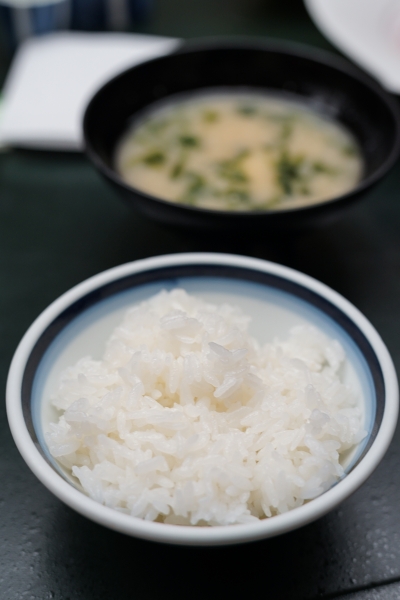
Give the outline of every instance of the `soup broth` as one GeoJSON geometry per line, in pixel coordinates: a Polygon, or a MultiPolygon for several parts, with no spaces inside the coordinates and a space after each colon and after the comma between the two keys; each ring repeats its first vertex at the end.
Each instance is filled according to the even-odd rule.
{"type": "Polygon", "coordinates": [[[304,105],[290,100],[253,93],[207,93],[177,100],[148,113],[125,134],[116,150],[116,167],[121,176],[127,183],[144,192],[169,201],[207,209],[238,211],[289,209],[313,204],[342,195],[356,186],[362,175],[362,159],[356,141],[344,127],[304,105]]]}

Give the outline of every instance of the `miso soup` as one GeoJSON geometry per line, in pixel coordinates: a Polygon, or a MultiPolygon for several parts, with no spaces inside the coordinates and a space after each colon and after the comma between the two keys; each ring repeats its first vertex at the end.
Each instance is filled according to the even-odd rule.
{"type": "Polygon", "coordinates": [[[127,183],[144,192],[168,201],[208,209],[238,211],[289,209],[314,204],[342,195],[356,186],[362,175],[363,164],[360,151],[354,138],[343,126],[303,104],[282,98],[254,93],[209,93],[179,98],[148,112],[127,131],[117,148],[115,160],[118,172],[127,183]]]}

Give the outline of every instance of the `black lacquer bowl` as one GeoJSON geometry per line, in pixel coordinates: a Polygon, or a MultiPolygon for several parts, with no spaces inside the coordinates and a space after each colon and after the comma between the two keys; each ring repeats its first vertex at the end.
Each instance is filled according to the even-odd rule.
{"type": "Polygon", "coordinates": [[[328,221],[361,197],[385,175],[398,157],[400,148],[400,112],[396,101],[374,81],[343,60],[319,50],[290,44],[242,40],[216,40],[182,44],[174,53],[151,60],[129,69],[105,84],[91,100],[85,112],[83,128],[87,154],[101,173],[132,207],[151,218],[171,225],[202,228],[231,228],[293,226],[328,221]],[[358,185],[348,193],[311,206],[287,210],[239,212],[210,210],[169,202],[145,193],[124,182],[115,169],[114,158],[116,145],[134,117],[153,103],[181,93],[217,87],[226,88],[251,88],[292,97],[317,108],[319,112],[333,118],[346,127],[355,137],[362,151],[364,160],[364,175],[358,185]]]}

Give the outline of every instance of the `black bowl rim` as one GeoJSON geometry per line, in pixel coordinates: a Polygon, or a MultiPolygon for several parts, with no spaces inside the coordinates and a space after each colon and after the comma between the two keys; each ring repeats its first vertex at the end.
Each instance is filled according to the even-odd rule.
{"type": "Polygon", "coordinates": [[[374,79],[343,58],[320,48],[291,41],[245,36],[228,36],[224,37],[210,36],[211,37],[180,41],[176,49],[168,53],[142,62],[126,69],[106,82],[93,94],[86,107],[83,118],[84,149],[91,160],[98,169],[102,173],[115,184],[130,193],[134,193],[152,203],[183,210],[193,214],[235,220],[244,219],[248,220],[254,217],[290,217],[294,215],[304,215],[323,211],[336,204],[345,204],[378,182],[394,165],[400,154],[400,108],[394,97],[388,92],[374,79]],[[391,151],[381,166],[369,176],[361,180],[358,185],[342,195],[313,204],[289,209],[254,210],[248,211],[235,211],[201,208],[172,202],[147,193],[126,183],[118,173],[103,162],[91,144],[87,131],[91,108],[101,94],[129,73],[146,65],[164,61],[177,54],[187,54],[209,50],[230,48],[235,49],[259,49],[299,57],[341,72],[353,78],[370,89],[380,100],[392,115],[395,131],[395,136],[391,151]],[[319,57],[314,57],[317,50],[319,57]]]}

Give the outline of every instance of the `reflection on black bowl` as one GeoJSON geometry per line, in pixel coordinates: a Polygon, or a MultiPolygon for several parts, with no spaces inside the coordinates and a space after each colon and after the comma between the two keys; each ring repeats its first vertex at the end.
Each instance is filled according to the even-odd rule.
{"type": "Polygon", "coordinates": [[[253,41],[216,40],[184,44],[174,53],[143,63],[124,72],[110,81],[96,93],[88,105],[84,118],[84,135],[87,153],[98,169],[119,191],[127,202],[140,212],[158,221],[177,226],[209,228],[223,227],[227,228],[292,226],[329,220],[359,198],[385,175],[398,156],[400,147],[400,118],[397,103],[372,80],[344,61],[315,49],[305,49],[296,45],[253,41]],[[309,206],[288,210],[237,212],[210,210],[169,202],[145,193],[124,182],[115,169],[114,156],[116,145],[134,116],[153,103],[178,93],[221,87],[244,87],[261,89],[276,94],[290,94],[294,98],[317,107],[319,111],[341,123],[354,135],[363,153],[365,175],[356,187],[344,195],[309,206]]]}

